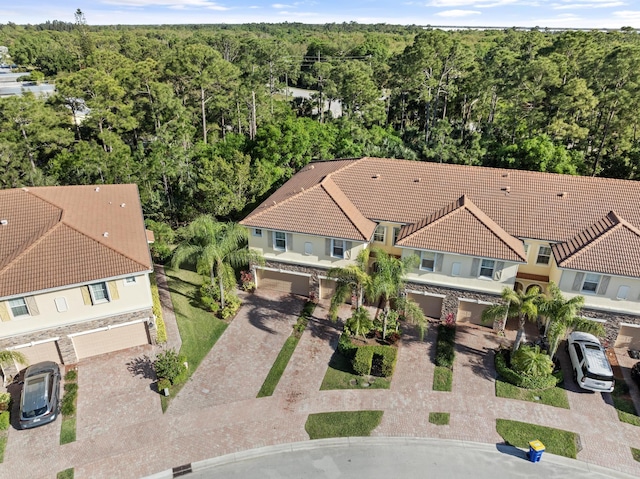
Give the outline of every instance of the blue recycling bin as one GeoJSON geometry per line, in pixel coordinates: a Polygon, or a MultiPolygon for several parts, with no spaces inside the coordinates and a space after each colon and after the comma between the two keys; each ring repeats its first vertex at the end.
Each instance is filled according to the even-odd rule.
{"type": "Polygon", "coordinates": [[[533,441],[529,442],[529,448],[528,457],[531,462],[539,462],[545,450],[545,445],[538,440],[533,441]]]}

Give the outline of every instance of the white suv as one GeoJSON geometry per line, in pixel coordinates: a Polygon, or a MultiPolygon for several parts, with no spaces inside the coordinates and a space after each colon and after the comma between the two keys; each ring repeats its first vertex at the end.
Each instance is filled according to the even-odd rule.
{"type": "Polygon", "coordinates": [[[574,332],[569,335],[567,346],[574,373],[574,378],[580,388],[597,392],[612,392],[614,388],[614,380],[612,368],[606,356],[605,351],[596,337],[590,334],[582,332],[574,332]]]}

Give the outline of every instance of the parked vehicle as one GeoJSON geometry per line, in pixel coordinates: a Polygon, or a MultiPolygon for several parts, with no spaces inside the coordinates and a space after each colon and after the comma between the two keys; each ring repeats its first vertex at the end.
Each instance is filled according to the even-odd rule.
{"type": "Polygon", "coordinates": [[[55,362],[47,361],[30,366],[26,371],[24,377],[24,381],[20,405],[19,424],[20,429],[27,429],[43,425],[54,421],[58,415],[59,410],[60,388],[60,374],[59,367],[55,362]]]}
{"type": "Polygon", "coordinates": [[[636,362],[638,363],[635,363],[631,370],[631,376],[632,378],[640,388],[640,362],[636,362]]]}
{"type": "Polygon", "coordinates": [[[594,336],[590,334],[582,332],[574,332],[569,335],[567,346],[573,369],[575,379],[579,387],[588,390],[598,392],[612,392],[614,388],[615,383],[611,366],[606,356],[605,351],[598,339],[594,336]]]}

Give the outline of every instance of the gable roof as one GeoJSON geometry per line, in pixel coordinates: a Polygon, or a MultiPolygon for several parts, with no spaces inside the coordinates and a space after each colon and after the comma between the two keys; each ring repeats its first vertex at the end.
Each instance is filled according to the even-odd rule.
{"type": "MultiPolygon", "coordinates": [[[[314,187],[329,178],[362,216],[372,222],[385,221],[402,225],[420,224],[466,195],[483,214],[513,238],[543,240],[551,243],[566,242],[590,227],[613,210],[636,228],[640,227],[640,183],[634,181],[564,175],[517,170],[503,169],[402,160],[364,157],[365,158],[312,163],[296,174],[241,222],[247,226],[337,237],[341,229],[336,222],[340,217],[333,208],[325,213],[322,205],[309,206],[310,197],[317,194],[314,187]],[[295,213],[299,221],[288,221],[285,216],[298,211],[313,213],[310,217],[301,218],[302,213],[295,213]]],[[[468,251],[475,256],[483,256],[479,240],[475,246],[470,242],[468,251]]],[[[354,228],[349,238],[359,238],[354,228]]],[[[330,207],[337,207],[333,200],[330,207]]],[[[495,228],[488,228],[495,235],[495,228]]],[[[636,264],[640,270],[640,258],[636,264]]],[[[343,218],[344,211],[338,208],[343,218]]],[[[464,214],[472,215],[469,209],[464,214]]]]}
{"type": "Polygon", "coordinates": [[[140,202],[136,185],[102,185],[90,186],[42,187],[6,190],[0,191],[0,219],[7,224],[0,224],[0,298],[151,270],[152,265],[148,247],[140,202]]]}
{"type": "Polygon", "coordinates": [[[552,245],[554,256],[559,267],[580,270],[635,277],[640,277],[640,231],[612,211],[604,217],[569,241],[552,245]]]}
{"type": "Polygon", "coordinates": [[[401,247],[409,247],[421,249],[450,252],[465,255],[477,256],[519,262],[527,262],[523,242],[510,235],[476,206],[467,196],[463,195],[457,200],[419,222],[411,225],[404,226],[399,233],[399,239],[396,244],[401,247]]]}

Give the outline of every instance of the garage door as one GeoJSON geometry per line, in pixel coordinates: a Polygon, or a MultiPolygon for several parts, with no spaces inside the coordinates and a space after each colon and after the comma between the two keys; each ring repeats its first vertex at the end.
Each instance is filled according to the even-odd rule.
{"type": "Polygon", "coordinates": [[[309,296],[309,277],[273,271],[263,270],[258,270],[258,288],[263,289],[268,289],[305,296],[309,296]]]}
{"type": "Polygon", "coordinates": [[[76,336],[72,337],[78,359],[84,358],[119,350],[149,343],[146,327],[146,323],[141,322],[128,325],[76,336]]]}
{"type": "Polygon", "coordinates": [[[490,323],[484,324],[481,319],[482,312],[490,305],[486,304],[469,301],[459,300],[459,306],[456,321],[460,323],[470,323],[492,328],[494,324],[490,323]]]}
{"type": "Polygon", "coordinates": [[[615,343],[615,347],[619,348],[640,349],[640,327],[631,325],[621,325],[620,330],[615,343]]]}
{"type": "Polygon", "coordinates": [[[48,342],[20,348],[16,349],[18,351],[24,354],[27,358],[30,364],[35,364],[42,361],[53,361],[57,363],[62,363],[56,341],[48,341],[48,342]]]}
{"type": "Polygon", "coordinates": [[[441,315],[442,306],[443,298],[434,296],[424,295],[412,293],[408,293],[408,297],[419,305],[427,317],[435,319],[440,319],[441,315]]]}
{"type": "Polygon", "coordinates": [[[320,284],[320,299],[330,299],[334,295],[337,284],[336,280],[325,279],[321,279],[320,284]]]}

